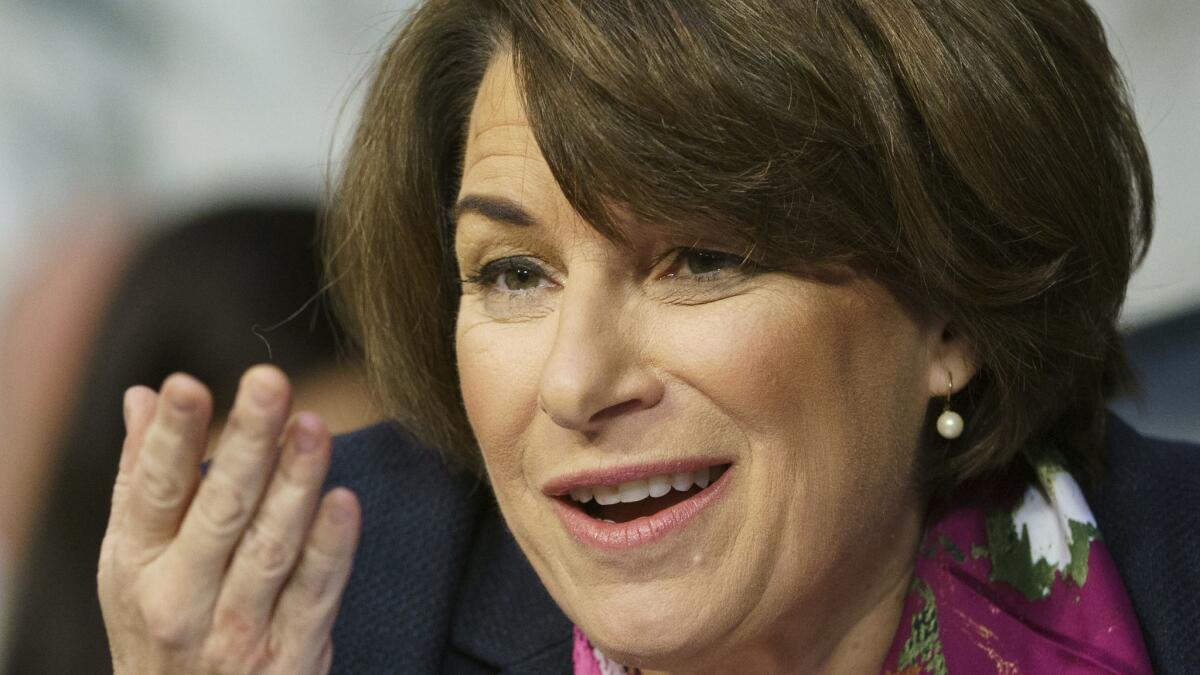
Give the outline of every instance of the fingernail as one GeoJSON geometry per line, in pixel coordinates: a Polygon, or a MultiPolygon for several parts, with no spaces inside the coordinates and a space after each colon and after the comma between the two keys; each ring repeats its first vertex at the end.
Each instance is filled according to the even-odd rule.
{"type": "Polygon", "coordinates": [[[126,427],[128,427],[131,415],[132,406],[131,399],[132,387],[124,392],[122,405],[123,409],[123,419],[126,427]]]}
{"type": "Polygon", "coordinates": [[[310,431],[304,428],[301,424],[297,424],[294,432],[294,440],[297,452],[303,454],[313,452],[317,447],[317,440],[314,434],[310,431]]]}
{"type": "Polygon", "coordinates": [[[340,525],[344,524],[350,520],[350,512],[349,508],[341,504],[336,504],[331,508],[330,515],[330,521],[335,524],[340,525]]]}
{"type": "Polygon", "coordinates": [[[251,396],[258,404],[266,406],[274,403],[275,397],[275,391],[260,380],[256,379],[250,383],[251,396]]]}
{"type": "Polygon", "coordinates": [[[269,407],[275,406],[280,397],[281,393],[278,386],[272,381],[277,379],[263,373],[258,373],[249,378],[247,384],[251,398],[260,406],[269,407]]]}
{"type": "Polygon", "coordinates": [[[176,387],[171,387],[167,393],[168,401],[178,410],[185,412],[191,411],[195,407],[194,402],[191,398],[185,394],[176,387]]]}
{"type": "Polygon", "coordinates": [[[329,512],[329,520],[334,524],[341,525],[347,523],[352,519],[354,510],[345,498],[333,500],[329,512]]]}

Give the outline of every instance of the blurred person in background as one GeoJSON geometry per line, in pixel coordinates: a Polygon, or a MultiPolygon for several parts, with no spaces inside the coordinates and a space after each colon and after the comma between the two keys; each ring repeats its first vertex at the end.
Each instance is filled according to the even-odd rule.
{"type": "MultiPolygon", "coordinates": [[[[54,454],[44,450],[64,435],[58,424],[80,393],[75,387],[84,356],[131,243],[180,218],[228,203],[316,203],[322,194],[339,111],[356,105],[346,91],[403,4],[387,0],[319,0],[307,3],[273,0],[238,3],[159,2],[155,0],[98,0],[55,2],[14,0],[0,4],[0,271],[0,359],[8,362],[0,376],[0,433],[4,438],[4,475],[0,480],[0,637],[16,593],[7,573],[24,555],[28,528],[54,454]]],[[[4,663],[4,641],[0,638],[0,666],[4,663]]]]}
{"type": "MultiPolygon", "coordinates": [[[[49,470],[25,476],[24,485],[8,485],[31,502],[24,505],[29,545],[15,573],[15,595],[6,673],[99,673],[111,667],[95,589],[94,563],[104,530],[108,500],[123,431],[118,414],[122,390],[135,383],[159,382],[173,371],[203,372],[217,399],[230,404],[241,371],[266,358],[295,374],[297,405],[323,413],[335,429],[350,430],[374,418],[358,373],[338,359],[335,327],[318,302],[318,269],[312,246],[316,214],[311,208],[264,206],[226,209],[199,216],[132,246],[98,246],[95,260],[80,259],[95,272],[63,272],[70,279],[91,278],[94,285],[56,281],[52,268],[41,281],[64,289],[52,294],[59,314],[87,314],[89,308],[101,315],[91,344],[88,320],[56,322],[78,335],[47,334],[53,345],[76,345],[78,365],[28,362],[20,351],[6,350],[7,372],[54,373],[52,377],[17,379],[46,414],[12,421],[12,428],[38,427],[23,437],[43,440],[52,451],[30,447],[23,452],[46,454],[39,459],[49,470]],[[115,287],[104,288],[104,277],[115,279],[115,287]]],[[[25,309],[45,319],[56,314],[35,303],[25,309]]],[[[25,323],[26,335],[36,335],[39,326],[25,323]]],[[[41,349],[42,360],[53,359],[53,352],[41,349]]]]}

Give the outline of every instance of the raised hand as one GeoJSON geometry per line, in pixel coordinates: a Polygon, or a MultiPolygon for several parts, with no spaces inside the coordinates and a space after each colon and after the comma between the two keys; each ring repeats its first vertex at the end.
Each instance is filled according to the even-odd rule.
{"type": "Polygon", "coordinates": [[[213,408],[209,392],[200,382],[183,374],[169,376],[158,393],[143,386],[126,391],[124,408],[127,432],[114,491],[111,513],[99,560],[99,593],[116,673],[325,673],[333,658],[330,635],[360,530],[359,504],[353,493],[338,487],[321,498],[320,489],[330,462],[330,437],[320,417],[308,412],[290,416],[290,387],[284,374],[271,366],[256,366],[243,375],[235,403],[204,479],[199,470],[213,408]]]}

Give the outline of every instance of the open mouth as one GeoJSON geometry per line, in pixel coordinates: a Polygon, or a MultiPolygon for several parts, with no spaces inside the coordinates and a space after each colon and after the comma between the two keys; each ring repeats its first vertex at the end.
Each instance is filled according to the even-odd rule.
{"type": "Polygon", "coordinates": [[[691,499],[715,484],[731,465],[723,464],[703,468],[694,471],[657,475],[642,479],[631,480],[617,485],[596,485],[572,489],[569,494],[560,496],[560,500],[596,520],[609,523],[626,523],[640,518],[649,517],[691,499]]]}

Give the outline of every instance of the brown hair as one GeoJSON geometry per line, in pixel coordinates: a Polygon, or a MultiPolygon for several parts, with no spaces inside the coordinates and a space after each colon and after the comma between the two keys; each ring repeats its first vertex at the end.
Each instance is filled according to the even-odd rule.
{"type": "Polygon", "coordinates": [[[1145,149],[1099,20],[1083,0],[826,0],[822,2],[635,0],[612,2],[528,0],[431,0],[417,8],[380,63],[332,206],[326,240],[328,270],[345,321],[354,329],[385,407],[421,439],[474,469],[481,466],[458,391],[452,341],[459,289],[449,214],[456,194],[468,113],[483,71],[500,50],[511,51],[536,139],[566,198],[594,228],[618,242],[629,222],[647,222],[711,240],[739,242],[764,265],[801,272],[844,264],[883,283],[902,301],[925,316],[947,317],[975,351],[980,373],[956,401],[969,425],[953,444],[930,441],[928,479],[942,490],[1052,445],[1086,475],[1100,468],[1105,399],[1125,377],[1125,359],[1115,324],[1132,268],[1144,253],[1152,228],[1152,183],[1145,149]]]}

